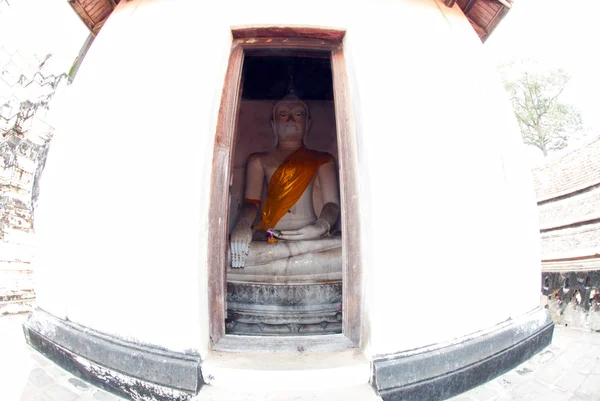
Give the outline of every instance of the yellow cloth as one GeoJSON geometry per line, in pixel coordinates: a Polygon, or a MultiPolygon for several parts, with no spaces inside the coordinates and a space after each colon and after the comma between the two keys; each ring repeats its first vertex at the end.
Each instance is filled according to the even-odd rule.
{"type": "Polygon", "coordinates": [[[333,157],[329,154],[304,148],[300,148],[290,154],[277,169],[268,183],[267,197],[263,208],[261,221],[255,229],[260,230],[264,230],[275,227],[279,221],[291,208],[298,200],[304,192],[321,166],[328,162],[333,161],[333,157]]]}

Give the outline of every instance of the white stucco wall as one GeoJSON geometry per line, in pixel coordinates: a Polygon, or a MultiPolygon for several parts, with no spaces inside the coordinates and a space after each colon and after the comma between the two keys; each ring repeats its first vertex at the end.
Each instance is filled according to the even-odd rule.
{"type": "Polygon", "coordinates": [[[208,349],[208,315],[206,251],[210,173],[217,115],[231,41],[231,25],[308,25],[347,29],[344,42],[358,143],[365,309],[363,347],[369,355],[394,352],[446,341],[483,329],[537,307],[540,277],[535,202],[528,171],[520,156],[520,137],[508,103],[491,65],[484,63],[479,40],[457,6],[451,10],[434,0],[355,2],[306,0],[298,8],[271,1],[234,1],[206,4],[191,0],[122,1],[92,45],[72,88],[71,117],[58,128],[43,181],[37,222],[42,246],[39,267],[38,305],[55,314],[108,333],[177,350],[196,349],[204,356],[208,349]]]}

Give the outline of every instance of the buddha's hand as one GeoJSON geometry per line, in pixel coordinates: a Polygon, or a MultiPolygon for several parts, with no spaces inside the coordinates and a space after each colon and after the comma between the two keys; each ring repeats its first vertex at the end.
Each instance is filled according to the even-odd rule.
{"type": "Polygon", "coordinates": [[[243,268],[245,265],[245,259],[249,252],[249,249],[252,238],[252,230],[249,225],[241,223],[236,225],[231,234],[231,268],[243,268]]]}
{"type": "Polygon", "coordinates": [[[299,229],[295,230],[286,230],[279,232],[275,232],[275,236],[277,239],[294,241],[299,240],[308,240],[319,239],[329,231],[330,227],[329,223],[324,220],[320,219],[315,222],[315,225],[309,225],[299,229]]]}

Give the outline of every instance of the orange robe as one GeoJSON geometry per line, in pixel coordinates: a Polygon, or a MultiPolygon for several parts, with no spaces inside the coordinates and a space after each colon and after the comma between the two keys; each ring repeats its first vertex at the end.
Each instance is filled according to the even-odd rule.
{"type": "Polygon", "coordinates": [[[333,157],[329,154],[305,148],[300,148],[295,151],[286,157],[284,161],[277,169],[268,183],[267,197],[263,207],[261,220],[259,224],[255,229],[260,230],[266,230],[275,227],[279,221],[292,207],[297,202],[304,192],[321,166],[328,162],[333,161],[333,157]]]}

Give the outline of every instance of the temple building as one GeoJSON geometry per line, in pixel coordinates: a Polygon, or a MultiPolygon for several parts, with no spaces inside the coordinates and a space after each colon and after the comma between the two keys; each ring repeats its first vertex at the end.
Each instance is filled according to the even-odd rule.
{"type": "Polygon", "coordinates": [[[596,331],[600,330],[600,140],[599,137],[582,146],[533,169],[535,190],[537,196],[540,225],[542,265],[542,292],[549,297],[549,308],[555,321],[574,327],[596,331]]]}
{"type": "Polygon", "coordinates": [[[69,116],[58,126],[42,181],[36,221],[39,239],[37,305],[24,326],[27,343],[69,371],[113,393],[136,400],[240,399],[239,391],[283,399],[293,391],[297,398],[325,390],[350,392],[365,400],[444,400],[481,384],[525,361],[550,343],[554,327],[548,311],[540,307],[540,245],[535,195],[513,111],[493,67],[483,58],[482,43],[509,9],[512,2],[489,0],[450,1],[412,0],[356,3],[308,0],[293,6],[270,1],[205,3],[185,0],[79,1],[70,2],[95,36],[71,86],[69,116]]]}

